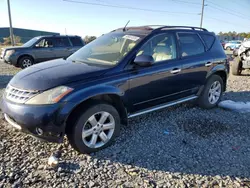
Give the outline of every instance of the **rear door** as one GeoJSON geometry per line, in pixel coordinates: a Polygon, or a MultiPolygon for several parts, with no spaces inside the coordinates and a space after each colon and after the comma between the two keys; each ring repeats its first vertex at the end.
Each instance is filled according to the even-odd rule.
{"type": "Polygon", "coordinates": [[[184,79],[179,83],[184,90],[189,90],[192,92],[189,94],[193,94],[197,93],[200,87],[201,86],[205,84],[206,78],[208,71],[212,68],[213,64],[213,56],[212,54],[208,52],[208,50],[200,36],[196,33],[190,32],[179,32],[178,31],[177,36],[179,42],[180,56],[180,61],[182,65],[182,74],[184,79]]]}
{"type": "Polygon", "coordinates": [[[54,42],[52,38],[50,37],[45,37],[47,38],[43,38],[38,41],[33,48],[32,52],[35,58],[36,63],[37,62],[40,62],[49,60],[57,58],[56,57],[54,51],[54,42]]]}
{"type": "Polygon", "coordinates": [[[61,58],[66,57],[70,55],[71,55],[71,53],[70,49],[72,49],[72,47],[68,38],[69,37],[56,37],[53,39],[54,43],[54,51],[56,58],[61,58]]]}

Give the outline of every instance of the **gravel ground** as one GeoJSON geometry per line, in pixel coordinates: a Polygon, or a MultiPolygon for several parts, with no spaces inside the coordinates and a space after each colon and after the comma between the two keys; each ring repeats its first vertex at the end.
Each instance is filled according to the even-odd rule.
{"type": "MultiPolygon", "coordinates": [[[[63,151],[58,168],[51,168],[46,165],[48,158],[60,145],[41,142],[25,134],[14,130],[5,122],[0,114],[0,187],[99,187],[250,187],[250,138],[250,126],[249,114],[242,114],[217,108],[210,110],[203,110],[192,104],[188,103],[152,113],[129,120],[129,125],[123,127],[120,136],[112,146],[95,154],[89,155],[78,154],[69,145],[66,139],[62,146],[63,151]]],[[[234,77],[230,74],[227,91],[223,98],[238,101],[250,101],[250,72],[244,72],[243,76],[234,77]]],[[[0,90],[2,90],[10,78],[9,74],[13,74],[17,69],[5,65],[1,66],[6,74],[0,76],[0,90]]]]}

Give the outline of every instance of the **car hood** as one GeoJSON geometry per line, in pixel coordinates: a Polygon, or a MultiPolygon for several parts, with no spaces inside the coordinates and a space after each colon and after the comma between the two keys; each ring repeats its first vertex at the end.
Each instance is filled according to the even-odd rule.
{"type": "Polygon", "coordinates": [[[82,63],[75,63],[62,59],[58,59],[49,61],[35,65],[21,71],[14,76],[11,80],[9,84],[17,88],[28,90],[39,90],[43,91],[57,86],[64,85],[77,81],[83,80],[88,78],[93,77],[99,76],[106,72],[108,68],[106,67],[94,65],[90,65],[82,63]]]}
{"type": "Polygon", "coordinates": [[[29,47],[20,46],[16,46],[14,47],[6,47],[1,49],[8,51],[6,50],[14,50],[25,49],[29,47]]]}

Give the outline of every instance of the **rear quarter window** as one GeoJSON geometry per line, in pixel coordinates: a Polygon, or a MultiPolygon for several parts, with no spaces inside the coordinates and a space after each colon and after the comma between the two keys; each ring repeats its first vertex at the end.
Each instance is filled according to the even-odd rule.
{"type": "Polygon", "coordinates": [[[70,44],[68,38],[64,37],[58,37],[53,39],[54,47],[66,47],[70,46],[70,44]]]}
{"type": "Polygon", "coordinates": [[[210,49],[214,43],[215,39],[215,37],[211,35],[207,34],[200,34],[200,35],[202,39],[205,43],[208,49],[210,49]]]}
{"type": "Polygon", "coordinates": [[[191,56],[201,54],[205,52],[205,49],[203,44],[200,38],[197,34],[193,33],[178,33],[178,35],[181,51],[181,56],[183,57],[187,56],[191,56]]]}
{"type": "Polygon", "coordinates": [[[78,37],[70,37],[70,40],[73,46],[83,46],[83,44],[82,40],[78,37]]]}

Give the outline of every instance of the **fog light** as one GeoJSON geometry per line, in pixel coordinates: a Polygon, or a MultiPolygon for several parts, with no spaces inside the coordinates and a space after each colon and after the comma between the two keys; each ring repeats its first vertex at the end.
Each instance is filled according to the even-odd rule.
{"type": "Polygon", "coordinates": [[[38,135],[42,135],[43,134],[43,130],[40,128],[36,128],[36,131],[38,135]]]}

